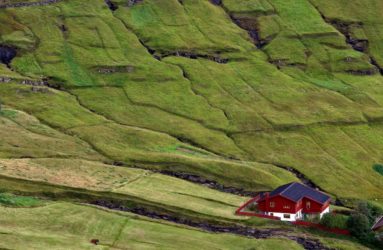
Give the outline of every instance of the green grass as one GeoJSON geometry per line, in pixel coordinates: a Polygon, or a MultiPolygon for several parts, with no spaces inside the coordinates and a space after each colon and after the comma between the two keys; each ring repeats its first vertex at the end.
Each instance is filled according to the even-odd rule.
{"type": "Polygon", "coordinates": [[[336,19],[348,22],[363,22],[362,29],[351,31],[357,34],[363,32],[363,36],[367,37],[369,44],[369,48],[368,53],[372,55],[376,59],[381,66],[383,62],[381,54],[380,52],[383,47],[383,35],[380,31],[381,25],[381,17],[380,13],[383,6],[380,1],[361,1],[350,3],[344,0],[338,1],[328,1],[330,0],[323,1],[311,0],[323,13],[327,17],[332,19],[336,19]],[[364,10],[362,10],[361,6],[367,6],[364,10]]]}
{"type": "Polygon", "coordinates": [[[12,207],[34,207],[42,205],[43,203],[42,201],[36,198],[30,197],[17,196],[10,194],[4,193],[0,193],[0,204],[1,206],[12,207]]]}
{"type": "Polygon", "coordinates": [[[20,248],[39,249],[43,248],[58,249],[92,249],[96,248],[103,249],[123,248],[136,249],[156,248],[165,249],[178,249],[182,248],[193,249],[207,248],[212,249],[242,249],[246,248],[259,249],[270,249],[283,245],[291,249],[302,249],[295,242],[285,239],[276,239],[258,240],[227,234],[214,234],[162,222],[148,220],[126,213],[119,213],[103,211],[96,208],[59,202],[38,208],[18,209],[0,208],[1,212],[0,219],[1,240],[0,247],[7,248],[20,248]],[[100,239],[100,245],[96,247],[90,243],[90,239],[100,239]]]}
{"type": "MultiPolygon", "coordinates": [[[[153,131],[149,129],[158,129],[152,125],[147,129],[135,126],[142,124],[130,123],[130,119],[122,119],[118,112],[113,115],[105,114],[105,116],[113,118],[126,124],[115,123],[103,117],[103,113],[97,114],[79,105],[75,98],[63,92],[54,92],[50,94],[36,94],[26,90],[20,96],[14,93],[16,86],[8,85],[9,88],[2,88],[8,95],[3,99],[5,103],[13,103],[14,98],[20,99],[16,105],[20,108],[32,113],[46,123],[63,131],[67,134],[73,134],[89,144],[97,151],[115,161],[120,161],[128,163],[150,163],[161,168],[172,169],[194,173],[221,181],[227,184],[241,187],[263,189],[277,186],[281,184],[296,179],[285,171],[276,169],[269,171],[273,167],[255,163],[246,163],[231,161],[211,154],[209,158],[202,156],[196,157],[192,154],[186,154],[180,150],[175,152],[165,152],[160,148],[188,146],[170,135],[161,132],[153,131]],[[234,169],[228,175],[224,170],[228,168],[234,169]],[[31,105],[31,102],[39,100],[38,105],[31,105]],[[241,185],[237,180],[241,179],[241,185]],[[44,108],[49,106],[49,110],[44,108]]],[[[232,148],[235,155],[239,155],[239,149],[222,133],[213,133],[228,146],[226,150],[213,148],[212,151],[227,152],[232,148]]],[[[211,145],[211,141],[207,141],[215,138],[205,133],[209,137],[203,139],[211,145]]],[[[32,143],[24,140],[21,142],[27,145],[32,143]]],[[[12,134],[7,133],[7,137],[15,138],[12,134]]],[[[13,150],[20,151],[19,147],[13,150]]],[[[163,132],[169,132],[168,128],[163,132]]],[[[204,129],[207,133],[209,130],[204,129]]],[[[37,154],[37,152],[29,155],[37,154]]]]}
{"type": "MultiPolygon", "coordinates": [[[[139,200],[143,200],[162,205],[164,207],[177,208],[181,210],[188,210],[194,213],[229,219],[245,219],[234,215],[234,211],[249,198],[224,193],[199,185],[175,178],[145,170],[123,167],[116,167],[95,162],[91,162],[82,160],[45,158],[32,160],[22,159],[0,160],[0,167],[3,177],[7,177],[19,180],[30,181],[33,183],[41,183],[79,189],[78,192],[82,190],[95,191],[100,192],[100,196],[103,192],[110,192],[128,198],[134,197],[139,200]]],[[[264,173],[264,179],[268,175],[264,173]]]]}
{"type": "Polygon", "coordinates": [[[323,187],[326,191],[346,198],[357,197],[361,199],[381,199],[380,190],[381,178],[371,167],[378,155],[374,155],[374,148],[380,144],[377,139],[381,132],[381,126],[373,128],[361,126],[355,126],[335,128],[328,126],[320,126],[307,128],[304,133],[297,131],[293,131],[265,133],[256,133],[236,136],[237,143],[250,152],[255,152],[254,159],[287,166],[293,166],[316,183],[323,187]],[[347,189],[341,188],[354,180],[358,180],[358,182],[363,183],[363,193],[358,187],[350,185],[347,189]],[[367,140],[367,136],[373,137],[377,138],[376,142],[367,140]],[[251,141],[257,141],[258,147],[251,147],[251,141]],[[271,155],[269,152],[275,152],[271,155]],[[330,172],[333,174],[326,174],[330,172]]]}
{"type": "Polygon", "coordinates": [[[41,123],[36,118],[18,110],[3,107],[0,117],[0,134],[1,138],[0,145],[0,154],[1,158],[5,158],[42,157],[63,157],[65,158],[76,157],[95,160],[102,160],[104,157],[95,152],[89,145],[77,138],[66,135],[55,130],[41,123]]]}
{"type": "Polygon", "coordinates": [[[242,1],[228,0],[224,0],[223,3],[226,8],[235,13],[240,12],[238,13],[245,12],[252,12],[259,13],[270,12],[274,11],[274,9],[272,5],[268,1],[264,0],[252,0],[242,1]]]}
{"type": "MultiPolygon", "coordinates": [[[[50,191],[60,198],[73,191],[74,195],[107,194],[179,213],[210,218],[237,219],[233,212],[245,199],[150,171],[165,170],[195,174],[231,186],[253,191],[267,191],[298,178],[280,166],[295,168],[321,188],[351,206],[358,200],[367,200],[382,207],[382,171],[375,164],[382,162],[383,78],[371,63],[371,56],[382,66],[382,3],[377,0],[346,1],[288,0],[249,0],[245,1],[223,0],[220,7],[203,0],[163,0],[143,1],[128,8],[123,0],[113,1],[120,7],[112,13],[102,0],[70,0],[50,5],[0,10],[0,44],[12,45],[19,51],[9,68],[0,63],[0,77],[12,78],[11,83],[0,83],[0,98],[3,110],[0,115],[0,173],[8,191],[25,191],[30,184],[36,194],[50,191]],[[336,20],[351,24],[349,30],[353,38],[368,39],[369,48],[364,52],[358,52],[346,43],[346,38],[328,20],[336,20]],[[20,85],[22,79],[37,80],[49,78],[50,82],[59,84],[61,89],[48,88],[47,93],[32,91],[30,86],[20,85]],[[235,23],[236,18],[246,20],[250,30],[256,30],[260,38],[266,40],[265,46],[256,49],[249,34],[235,23]],[[171,55],[158,60],[154,57],[178,51],[199,54],[198,60],[171,55]],[[228,59],[228,63],[219,63],[209,60],[207,55],[228,59]],[[366,70],[371,71],[373,75],[357,75],[366,70]],[[113,167],[111,163],[122,163],[123,167],[113,167]],[[153,57],[148,51],[155,50],[153,57]]],[[[32,233],[29,228],[22,231],[24,242],[31,242],[29,248],[50,247],[89,248],[88,239],[83,242],[82,235],[70,234],[64,236],[32,233]]],[[[146,228],[138,232],[147,247],[168,248],[167,241],[146,233],[153,229],[146,228]]],[[[336,248],[356,247],[352,241],[326,238],[325,243],[336,248]]],[[[108,244],[136,244],[133,248],[145,247],[131,237],[119,243],[117,230],[108,244]]],[[[207,239],[198,248],[220,248],[223,243],[211,245],[207,239]]],[[[7,234],[8,246],[15,241],[21,247],[23,242],[7,234]]],[[[268,221],[258,219],[255,224],[270,225],[268,221]]],[[[215,235],[217,241],[225,236],[215,235]]],[[[180,242],[177,248],[186,246],[180,242]]]]}
{"type": "Polygon", "coordinates": [[[144,41],[148,41],[149,46],[160,51],[189,50],[203,53],[207,53],[213,51],[221,51],[242,50],[251,48],[251,44],[249,43],[245,32],[238,29],[225,14],[223,10],[215,7],[207,1],[184,1],[182,6],[177,0],[156,0],[137,5],[130,9],[125,8],[121,8],[116,12],[116,16],[122,20],[137,33],[144,41]],[[172,15],[168,15],[168,9],[172,9],[172,15]],[[190,36],[191,32],[194,36],[190,36]]]}
{"type": "Polygon", "coordinates": [[[0,110],[0,115],[4,117],[11,118],[16,118],[17,114],[17,112],[16,111],[7,109],[5,110],[2,108],[1,112],[0,110]]]}

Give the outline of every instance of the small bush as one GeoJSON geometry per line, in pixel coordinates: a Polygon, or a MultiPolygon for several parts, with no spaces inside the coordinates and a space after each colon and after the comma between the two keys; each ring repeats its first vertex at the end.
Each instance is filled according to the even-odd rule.
{"type": "Polygon", "coordinates": [[[381,247],[382,250],[383,248],[383,232],[381,233],[379,233],[376,235],[377,243],[376,245],[379,247],[381,247]]]}
{"type": "Polygon", "coordinates": [[[332,228],[346,229],[348,228],[347,224],[348,218],[349,217],[341,214],[334,214],[328,213],[323,215],[320,221],[321,224],[327,227],[332,228]]]}
{"type": "Polygon", "coordinates": [[[8,110],[2,109],[4,110],[0,110],[0,116],[3,116],[9,118],[15,118],[17,116],[17,112],[16,111],[8,110]]]}
{"type": "Polygon", "coordinates": [[[320,223],[320,216],[316,214],[308,215],[306,213],[305,218],[305,220],[313,223],[320,223]]]}
{"type": "Polygon", "coordinates": [[[374,164],[373,167],[374,170],[378,173],[383,176],[383,165],[379,164],[374,164]]]}
{"type": "Polygon", "coordinates": [[[349,217],[349,221],[348,219],[347,224],[349,230],[351,234],[360,239],[367,237],[367,236],[370,231],[370,224],[369,220],[367,216],[361,213],[355,213],[349,217]]]}
{"type": "Polygon", "coordinates": [[[258,211],[258,207],[257,204],[253,204],[255,203],[252,204],[248,206],[248,210],[256,212],[258,211]]]}
{"type": "Polygon", "coordinates": [[[15,196],[15,195],[4,193],[0,193],[0,205],[4,206],[15,207],[30,207],[37,206],[42,204],[42,201],[32,197],[15,196]]]}
{"type": "Polygon", "coordinates": [[[370,203],[363,201],[362,201],[358,203],[356,211],[364,215],[368,218],[370,225],[371,227],[377,218],[381,215],[383,211],[379,208],[375,206],[370,203]]]}

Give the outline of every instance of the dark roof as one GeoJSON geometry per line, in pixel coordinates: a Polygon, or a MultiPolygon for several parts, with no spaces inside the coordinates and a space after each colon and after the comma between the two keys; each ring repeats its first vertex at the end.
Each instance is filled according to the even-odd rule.
{"type": "Polygon", "coordinates": [[[373,225],[372,230],[377,230],[381,228],[383,228],[383,216],[382,216],[376,221],[377,222],[373,225]]]}
{"type": "Polygon", "coordinates": [[[295,202],[297,202],[303,198],[305,198],[303,197],[309,198],[322,204],[326,203],[330,198],[331,197],[319,191],[304,185],[300,183],[294,182],[287,184],[279,187],[270,193],[270,197],[277,196],[275,195],[280,195],[291,200],[295,202]]]}

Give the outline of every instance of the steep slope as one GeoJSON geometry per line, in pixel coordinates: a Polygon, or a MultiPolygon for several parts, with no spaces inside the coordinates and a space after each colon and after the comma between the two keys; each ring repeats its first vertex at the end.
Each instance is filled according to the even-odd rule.
{"type": "MultiPolygon", "coordinates": [[[[366,200],[383,207],[383,176],[373,166],[383,162],[383,88],[380,28],[383,24],[382,5],[379,0],[357,1],[275,0],[211,0],[156,0],[128,1],[78,0],[20,1],[9,0],[0,2],[0,182],[6,191],[87,202],[111,199],[118,204],[148,208],[191,219],[258,226],[266,222],[234,217],[234,209],[247,199],[237,195],[269,190],[291,181],[304,181],[327,192],[347,206],[354,206],[357,200],[366,200]],[[197,183],[215,183],[202,186],[197,183]]],[[[285,227],[271,224],[266,226],[285,227]]]]}

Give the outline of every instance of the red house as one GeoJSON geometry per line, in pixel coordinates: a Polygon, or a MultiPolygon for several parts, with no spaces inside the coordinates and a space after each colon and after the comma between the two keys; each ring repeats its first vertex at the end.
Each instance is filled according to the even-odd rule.
{"type": "Polygon", "coordinates": [[[258,209],[266,215],[278,217],[282,220],[287,221],[294,221],[302,219],[305,215],[316,214],[322,217],[322,215],[329,212],[329,208],[331,197],[317,190],[296,182],[293,182],[279,187],[271,192],[263,193],[257,203],[258,209]]]}

